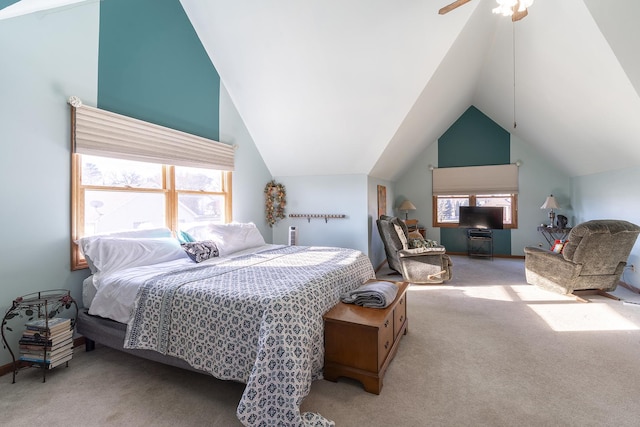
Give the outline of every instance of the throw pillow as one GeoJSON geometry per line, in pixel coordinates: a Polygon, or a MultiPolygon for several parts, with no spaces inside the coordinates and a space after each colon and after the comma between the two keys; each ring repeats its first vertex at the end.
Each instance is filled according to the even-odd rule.
{"type": "Polygon", "coordinates": [[[178,239],[181,244],[192,242],[196,242],[196,239],[188,233],[184,231],[177,231],[176,235],[178,239]]]}
{"type": "Polygon", "coordinates": [[[409,231],[408,238],[411,239],[423,239],[422,234],[418,231],[411,231],[410,233],[409,231]]]}
{"type": "Polygon", "coordinates": [[[214,241],[200,241],[198,242],[188,242],[181,245],[187,254],[194,262],[199,263],[208,259],[215,257],[219,255],[218,249],[214,241]]]}
{"type": "Polygon", "coordinates": [[[564,248],[568,241],[559,240],[555,240],[554,244],[552,247],[552,251],[556,253],[563,253],[564,248]]]}
{"type": "Polygon", "coordinates": [[[437,242],[432,240],[420,238],[413,238],[408,240],[408,245],[409,249],[423,248],[427,248],[434,247],[438,246],[437,242]]]}
{"type": "Polygon", "coordinates": [[[403,247],[403,249],[407,249],[408,247],[408,243],[407,238],[401,226],[395,223],[392,223],[397,234],[403,247]]]}

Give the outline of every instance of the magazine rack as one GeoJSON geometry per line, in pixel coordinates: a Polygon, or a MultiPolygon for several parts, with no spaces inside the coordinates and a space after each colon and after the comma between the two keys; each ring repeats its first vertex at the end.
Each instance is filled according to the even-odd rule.
{"type": "MultiPolygon", "coordinates": [[[[5,330],[13,333],[13,329],[7,324],[10,319],[21,318],[26,322],[37,319],[41,319],[45,320],[45,329],[48,329],[48,324],[49,320],[64,311],[73,308],[75,309],[75,315],[71,320],[71,330],[75,327],[78,311],[78,307],[76,302],[71,296],[69,290],[61,289],[52,289],[33,293],[21,296],[14,299],[11,307],[4,316],[0,325],[0,331],[4,346],[11,354],[13,366],[13,378],[12,383],[15,383],[16,374],[23,364],[16,357],[9,344],[5,335],[5,330]]],[[[34,365],[42,367],[44,383],[46,380],[47,365],[46,360],[47,347],[43,346],[43,362],[35,362],[29,363],[30,366],[34,365]]]]}

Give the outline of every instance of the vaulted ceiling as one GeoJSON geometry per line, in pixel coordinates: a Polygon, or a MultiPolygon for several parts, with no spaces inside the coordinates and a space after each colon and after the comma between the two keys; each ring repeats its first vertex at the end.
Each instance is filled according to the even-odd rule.
{"type": "Polygon", "coordinates": [[[526,18],[514,24],[510,19],[490,13],[496,0],[474,0],[444,16],[436,12],[450,0],[243,0],[180,0],[268,168],[274,176],[364,174],[394,181],[428,145],[433,144],[471,104],[525,143],[530,144],[572,177],[640,165],[640,46],[640,3],[636,0],[536,0],[526,18]]]}

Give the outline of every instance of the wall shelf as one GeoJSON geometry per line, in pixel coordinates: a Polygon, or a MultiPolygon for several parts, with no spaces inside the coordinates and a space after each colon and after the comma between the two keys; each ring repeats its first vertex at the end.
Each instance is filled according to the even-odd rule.
{"type": "Polygon", "coordinates": [[[312,218],[323,218],[327,224],[328,220],[329,219],[342,219],[346,218],[346,215],[342,214],[289,214],[290,219],[291,218],[306,218],[309,223],[312,218]]]}

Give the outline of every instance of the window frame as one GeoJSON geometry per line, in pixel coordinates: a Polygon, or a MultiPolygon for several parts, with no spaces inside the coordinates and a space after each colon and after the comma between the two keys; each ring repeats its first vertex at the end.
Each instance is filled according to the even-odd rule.
{"type": "MultiPolygon", "coordinates": [[[[435,228],[459,228],[459,222],[438,222],[438,198],[443,198],[466,197],[469,199],[469,206],[476,206],[477,195],[473,194],[457,194],[453,195],[432,195],[432,226],[435,228]]],[[[511,224],[503,223],[504,229],[518,229],[518,194],[510,194],[511,202],[512,220],[511,224]]],[[[491,195],[484,195],[483,193],[482,198],[485,198],[491,195]]]]}
{"type": "Polygon", "coordinates": [[[88,264],[84,258],[76,241],[84,236],[85,216],[85,191],[115,191],[163,194],[165,199],[165,226],[171,230],[174,235],[178,229],[178,194],[189,194],[223,196],[225,200],[225,222],[232,222],[232,171],[222,171],[222,191],[179,190],[175,187],[175,165],[162,165],[162,188],[157,189],[149,188],[82,185],[82,159],[81,154],[71,152],[71,267],[72,271],[88,268],[88,264]]]}

